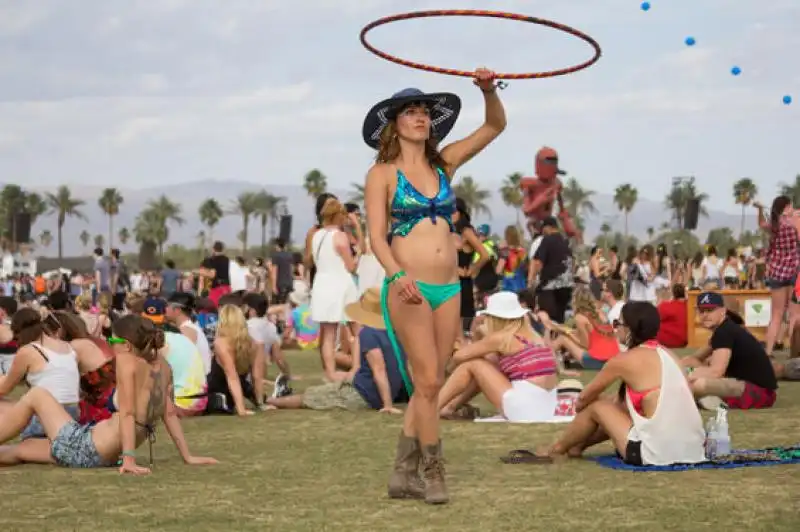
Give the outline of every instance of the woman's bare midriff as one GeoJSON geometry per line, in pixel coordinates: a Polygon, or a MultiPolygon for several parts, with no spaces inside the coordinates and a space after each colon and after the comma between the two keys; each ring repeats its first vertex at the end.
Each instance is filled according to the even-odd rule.
{"type": "Polygon", "coordinates": [[[446,284],[458,281],[457,270],[457,259],[455,243],[448,222],[443,218],[437,218],[434,224],[430,218],[425,218],[416,224],[412,230],[406,237],[396,236],[392,239],[391,249],[395,259],[399,265],[412,279],[433,284],[446,284]]]}

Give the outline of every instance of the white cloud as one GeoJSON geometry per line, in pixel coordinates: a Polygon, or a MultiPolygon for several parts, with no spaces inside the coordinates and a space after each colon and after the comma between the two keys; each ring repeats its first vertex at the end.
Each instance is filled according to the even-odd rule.
{"type": "Polygon", "coordinates": [[[247,111],[259,109],[264,111],[269,106],[277,104],[296,104],[304,102],[311,97],[313,90],[312,84],[308,82],[304,82],[296,85],[281,87],[265,87],[249,92],[234,95],[224,98],[220,104],[220,109],[228,111],[247,111]]]}

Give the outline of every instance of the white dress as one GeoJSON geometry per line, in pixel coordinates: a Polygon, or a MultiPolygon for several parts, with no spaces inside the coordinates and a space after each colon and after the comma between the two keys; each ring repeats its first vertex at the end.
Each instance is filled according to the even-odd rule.
{"type": "Polygon", "coordinates": [[[316,232],[312,238],[311,246],[314,262],[316,266],[316,273],[311,291],[311,301],[310,308],[312,321],[320,323],[338,323],[349,321],[345,313],[345,306],[358,300],[358,289],[353,275],[347,271],[343,260],[334,247],[334,236],[342,231],[337,229],[323,228],[316,232]]]}

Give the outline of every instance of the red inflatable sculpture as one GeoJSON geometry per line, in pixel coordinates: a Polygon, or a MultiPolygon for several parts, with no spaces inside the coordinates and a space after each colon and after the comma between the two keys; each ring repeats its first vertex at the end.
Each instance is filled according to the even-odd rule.
{"type": "Polygon", "coordinates": [[[566,173],[558,167],[558,154],[553,148],[543,147],[537,153],[535,163],[536,177],[525,177],[520,180],[520,186],[523,192],[523,203],[522,210],[528,220],[528,228],[533,230],[537,223],[553,215],[555,202],[558,202],[558,214],[565,234],[570,238],[574,237],[580,241],[582,236],[563,204],[562,191],[563,186],[558,176],[566,173]]]}

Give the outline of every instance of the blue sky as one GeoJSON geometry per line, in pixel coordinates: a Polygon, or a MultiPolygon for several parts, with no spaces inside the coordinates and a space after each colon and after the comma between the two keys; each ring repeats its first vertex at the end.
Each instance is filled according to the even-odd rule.
{"type": "MultiPolygon", "coordinates": [[[[513,0],[440,2],[431,0],[80,0],[0,0],[0,181],[36,186],[82,183],[137,188],[207,179],[237,179],[261,184],[301,182],[305,171],[318,166],[338,188],[362,180],[373,156],[359,135],[363,116],[373,103],[404,87],[452,91],[461,95],[465,108],[451,138],[462,136],[481,123],[481,96],[468,80],[415,71],[380,60],[364,50],[357,39],[360,28],[374,18],[405,11],[441,8],[491,8],[551,18],[586,31],[601,43],[605,55],[595,67],[565,78],[513,82],[502,94],[508,110],[509,126],[497,142],[460,171],[493,189],[511,171],[532,172],[533,153],[544,143],[560,150],[563,166],[585,186],[603,193],[626,181],[638,187],[642,196],[661,200],[675,175],[696,175],[700,188],[711,195],[711,207],[732,211],[731,183],[744,175],[754,178],[768,201],[781,181],[791,181],[800,170],[800,67],[796,56],[800,43],[800,4],[794,0],[650,0],[654,8],[644,14],[637,0],[513,0]],[[780,103],[784,93],[795,97],[793,106],[780,103]],[[698,44],[688,49],[682,42],[691,34],[698,44]],[[744,70],[738,78],[728,73],[733,64],[744,70]]],[[[446,19],[404,22],[374,30],[372,41],[393,54],[445,66],[469,69],[483,65],[507,72],[556,68],[583,60],[591,50],[579,41],[533,25],[480,19],[446,19]]]]}

